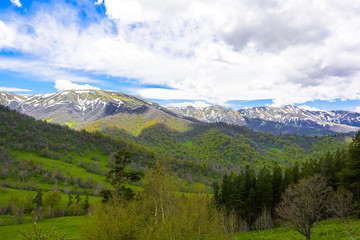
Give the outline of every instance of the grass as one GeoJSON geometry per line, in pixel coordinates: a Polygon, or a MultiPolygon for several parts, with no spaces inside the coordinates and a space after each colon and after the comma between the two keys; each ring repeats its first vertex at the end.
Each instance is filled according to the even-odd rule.
{"type": "MultiPolygon", "coordinates": [[[[346,225],[343,224],[341,220],[336,219],[330,220],[319,222],[314,225],[313,232],[310,239],[317,240],[336,240],[343,239],[341,240],[354,239],[358,239],[355,237],[360,236],[360,220],[352,220],[346,225]]],[[[254,240],[252,239],[261,240],[284,240],[288,239],[295,240],[302,240],[306,238],[299,233],[295,231],[293,227],[287,227],[285,228],[278,228],[269,230],[259,231],[253,231],[239,234],[234,238],[237,240],[254,240]]]]}
{"type": "MultiPolygon", "coordinates": [[[[83,179],[81,180],[86,180],[86,178],[88,178],[98,182],[100,182],[105,186],[109,186],[110,184],[109,183],[105,181],[106,177],[102,175],[97,174],[88,172],[84,168],[80,167],[75,164],[75,160],[74,163],[68,163],[62,160],[55,160],[38,156],[34,153],[23,152],[19,152],[18,157],[25,159],[30,159],[31,157],[37,162],[42,162],[47,169],[56,168],[60,169],[59,170],[67,175],[71,175],[76,178],[79,177],[83,179]]],[[[95,162],[92,160],[90,160],[91,156],[87,156],[89,157],[83,157],[84,160],[90,162],[95,162]]],[[[104,165],[104,158],[102,157],[101,165],[104,165]]],[[[74,157],[77,158],[81,158],[79,157],[74,157]]]]}
{"type": "MultiPolygon", "coordinates": [[[[86,221],[87,217],[85,216],[73,216],[71,217],[65,217],[49,219],[43,220],[37,223],[36,222],[36,227],[41,228],[43,233],[44,233],[52,227],[56,227],[58,233],[61,238],[64,234],[66,240],[71,240],[80,239],[80,234],[79,227],[86,221]]],[[[4,226],[0,226],[0,238],[5,240],[16,240],[21,239],[19,235],[19,231],[32,231],[32,226],[33,228],[34,223],[27,223],[23,224],[11,225],[4,226]]]]}

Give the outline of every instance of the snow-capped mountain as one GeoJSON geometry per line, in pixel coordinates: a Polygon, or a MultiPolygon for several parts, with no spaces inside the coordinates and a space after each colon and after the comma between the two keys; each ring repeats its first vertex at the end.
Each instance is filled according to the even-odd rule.
{"type": "Polygon", "coordinates": [[[324,134],[355,132],[360,129],[360,114],[358,113],[345,111],[314,111],[289,105],[284,107],[256,107],[237,111],[232,109],[219,106],[214,106],[199,108],[195,108],[191,106],[183,107],[169,107],[168,109],[182,115],[195,118],[204,122],[222,122],[245,126],[255,130],[271,132],[275,134],[286,133],[292,133],[313,135],[324,134]]]}
{"type": "Polygon", "coordinates": [[[196,108],[192,106],[178,107],[168,107],[168,109],[176,113],[189,117],[195,118],[201,121],[209,123],[220,122],[228,123],[243,126],[246,124],[245,120],[236,110],[215,105],[216,106],[211,106],[200,108],[196,108]]]}
{"type": "Polygon", "coordinates": [[[183,107],[171,107],[165,108],[156,103],[134,96],[118,92],[97,90],[68,90],[60,92],[31,95],[17,95],[12,93],[0,92],[0,103],[25,114],[54,123],[65,124],[73,128],[82,128],[96,130],[105,125],[109,125],[126,129],[136,135],[146,126],[159,123],[177,130],[186,130],[188,125],[221,122],[243,126],[256,130],[270,132],[275,134],[288,133],[315,135],[355,132],[360,129],[360,113],[345,111],[316,111],[294,106],[276,107],[256,107],[248,109],[236,110],[219,106],[212,106],[197,108],[191,106],[183,107]]]}
{"type": "Polygon", "coordinates": [[[28,115],[54,123],[66,124],[73,128],[77,128],[89,123],[96,121],[105,117],[122,113],[137,114],[145,113],[149,108],[153,108],[163,112],[169,115],[176,115],[170,112],[156,103],[133,96],[117,92],[96,90],[67,90],[61,92],[42,94],[24,96],[18,95],[12,93],[0,92],[0,104],[4,105],[28,115]]]}
{"type": "Polygon", "coordinates": [[[265,121],[280,123],[288,126],[297,127],[306,127],[330,130],[334,132],[353,132],[359,130],[360,124],[360,114],[358,113],[346,111],[329,111],[317,110],[319,111],[308,110],[300,107],[296,107],[291,105],[289,105],[282,107],[257,107],[246,109],[239,110],[239,113],[249,122],[255,119],[259,119],[265,121]]]}

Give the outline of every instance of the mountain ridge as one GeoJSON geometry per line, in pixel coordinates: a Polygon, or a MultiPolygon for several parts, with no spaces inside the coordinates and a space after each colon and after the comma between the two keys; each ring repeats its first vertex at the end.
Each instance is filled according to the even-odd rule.
{"type": "Polygon", "coordinates": [[[89,129],[94,132],[101,125],[109,124],[113,126],[120,126],[134,135],[138,135],[142,128],[158,123],[165,124],[171,128],[182,131],[192,125],[222,122],[240,126],[245,126],[258,131],[263,131],[278,134],[325,135],[332,134],[357,132],[360,128],[360,113],[333,110],[329,111],[322,110],[316,111],[290,105],[282,107],[271,107],[267,106],[236,110],[217,105],[204,107],[195,107],[191,106],[181,107],[164,107],[157,103],[121,92],[87,89],[85,90],[66,90],[57,92],[31,95],[19,95],[7,92],[0,92],[0,104],[7,106],[20,112],[49,122],[62,124],[77,129],[89,129]],[[139,125],[129,130],[129,126],[140,120],[139,125]]]}

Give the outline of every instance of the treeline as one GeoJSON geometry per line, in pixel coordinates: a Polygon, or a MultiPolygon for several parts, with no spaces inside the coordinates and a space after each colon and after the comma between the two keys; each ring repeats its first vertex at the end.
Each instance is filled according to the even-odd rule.
{"type": "Polygon", "coordinates": [[[291,166],[283,168],[276,164],[271,168],[263,167],[257,172],[247,164],[245,169],[236,174],[233,172],[224,175],[221,182],[214,184],[214,199],[218,209],[224,209],[228,217],[231,221],[237,231],[271,228],[277,226],[279,217],[276,210],[286,189],[297,184],[303,179],[307,179],[313,176],[318,175],[323,176],[326,181],[326,185],[335,191],[340,187],[341,189],[345,188],[352,192],[355,200],[359,202],[360,192],[360,131],[355,137],[349,148],[326,154],[322,158],[308,160],[300,164],[296,163],[291,166]]]}
{"type": "MultiPolygon", "coordinates": [[[[25,197],[21,198],[13,196],[11,197],[6,205],[0,207],[0,214],[8,214],[12,216],[12,224],[20,224],[24,223],[30,220],[25,216],[31,216],[32,222],[37,222],[44,219],[59,217],[70,216],[78,216],[87,214],[90,207],[89,197],[85,192],[84,196],[79,193],[75,195],[68,194],[68,201],[65,205],[61,204],[62,199],[61,195],[59,191],[49,191],[45,193],[39,188],[36,195],[29,193],[25,197]]],[[[8,190],[5,188],[0,188],[0,193],[7,193],[8,190]]]]}

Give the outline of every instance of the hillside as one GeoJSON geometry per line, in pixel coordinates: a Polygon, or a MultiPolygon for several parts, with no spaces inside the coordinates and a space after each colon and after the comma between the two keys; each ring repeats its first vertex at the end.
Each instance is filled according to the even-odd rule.
{"type": "Polygon", "coordinates": [[[67,125],[72,128],[78,128],[83,126],[88,123],[94,122],[105,117],[120,114],[129,114],[140,115],[144,113],[149,109],[155,109],[170,116],[176,116],[174,113],[170,112],[156,103],[133,96],[122,93],[110,91],[92,90],[67,90],[62,92],[22,96],[4,92],[0,92],[0,104],[4,105],[27,115],[53,123],[58,123],[63,125],[67,125]]]}

